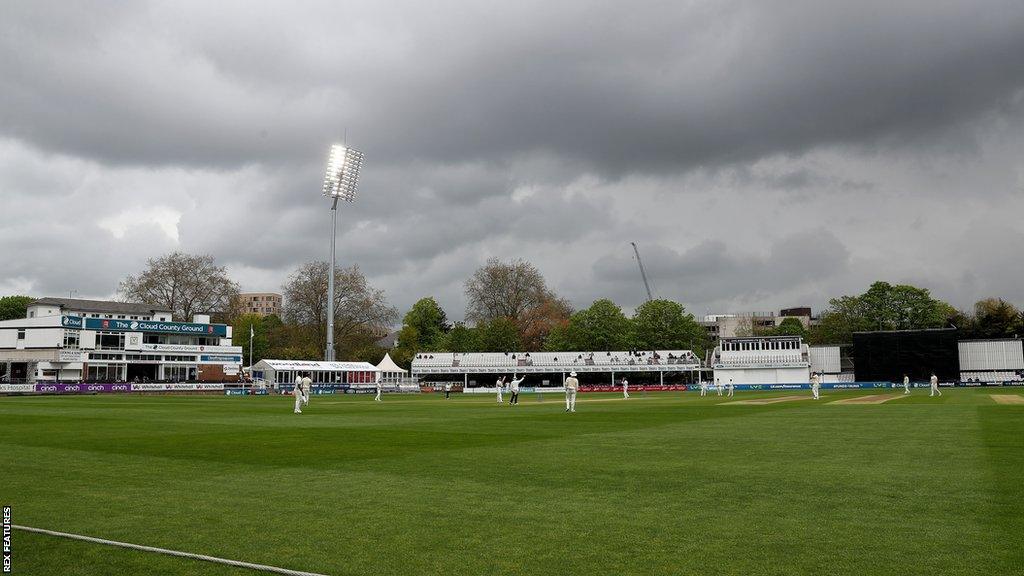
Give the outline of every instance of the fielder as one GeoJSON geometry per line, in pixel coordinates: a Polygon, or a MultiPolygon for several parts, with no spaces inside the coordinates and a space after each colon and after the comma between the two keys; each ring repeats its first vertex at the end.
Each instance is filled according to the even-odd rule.
{"type": "Polygon", "coordinates": [[[503,376],[496,381],[496,387],[497,403],[502,405],[503,401],[503,395],[502,397],[504,383],[506,378],[503,376]]]}
{"type": "Polygon", "coordinates": [[[721,397],[723,392],[723,386],[720,381],[716,381],[716,391],[718,396],[721,397]]]}
{"type": "Polygon", "coordinates": [[[381,397],[382,393],[382,381],[379,375],[375,382],[376,386],[376,395],[374,399],[376,401],[382,401],[381,397]]]}
{"type": "Polygon", "coordinates": [[[703,397],[707,395],[708,384],[706,381],[702,380],[700,382],[700,396],[703,397]]]}
{"type": "Polygon", "coordinates": [[[942,394],[938,384],[938,380],[937,376],[933,373],[930,378],[930,384],[931,388],[930,397],[937,395],[941,397],[942,394]]]}
{"type": "Polygon", "coordinates": [[[525,380],[525,376],[518,379],[513,374],[513,378],[510,383],[510,393],[511,391],[509,406],[518,405],[518,401],[520,384],[525,380]]]}
{"type": "Polygon", "coordinates": [[[623,395],[624,399],[628,399],[630,397],[628,391],[628,382],[627,380],[624,376],[621,381],[621,383],[623,391],[623,395]]]}
{"type": "Polygon", "coordinates": [[[565,381],[566,408],[566,412],[575,412],[575,407],[576,399],[579,383],[576,377],[577,373],[573,371],[565,381]]]}
{"type": "Polygon", "coordinates": [[[450,397],[451,387],[452,387],[451,383],[445,383],[444,387],[445,399],[449,399],[450,397]]]}
{"type": "Polygon", "coordinates": [[[733,382],[731,378],[728,385],[728,392],[727,396],[729,397],[733,397],[735,388],[735,387],[733,382]]]}
{"type": "Polygon", "coordinates": [[[294,414],[302,414],[301,408],[303,399],[302,390],[302,377],[300,376],[296,378],[293,390],[294,402],[294,414]]]}
{"type": "Polygon", "coordinates": [[[302,378],[302,404],[308,406],[311,387],[312,381],[308,372],[302,378]]]}
{"type": "Polygon", "coordinates": [[[904,395],[909,394],[910,394],[909,383],[909,377],[905,374],[903,378],[904,395]]]}
{"type": "Polygon", "coordinates": [[[817,401],[820,397],[819,393],[820,383],[820,379],[817,373],[811,375],[810,381],[813,397],[817,401]]]}

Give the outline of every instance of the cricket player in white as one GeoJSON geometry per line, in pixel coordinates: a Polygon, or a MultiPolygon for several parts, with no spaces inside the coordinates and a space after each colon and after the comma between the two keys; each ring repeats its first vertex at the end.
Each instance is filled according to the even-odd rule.
{"type": "Polygon", "coordinates": [[[520,385],[525,379],[525,376],[517,379],[515,373],[510,383],[510,397],[509,406],[518,405],[518,400],[520,385]]]}
{"type": "Polygon", "coordinates": [[[930,397],[936,395],[941,396],[942,394],[938,384],[938,380],[937,376],[933,373],[930,378],[930,384],[931,388],[930,397]]]}
{"type": "Polygon", "coordinates": [[[502,377],[498,379],[496,383],[496,387],[497,403],[499,404],[503,403],[503,396],[502,396],[505,379],[503,375],[502,377]]]}
{"type": "Polygon", "coordinates": [[[576,377],[578,375],[573,371],[565,381],[566,408],[566,412],[575,412],[575,406],[579,383],[576,377]]]}
{"type": "Polygon", "coordinates": [[[813,397],[816,400],[820,398],[819,393],[820,383],[820,379],[817,373],[811,375],[810,381],[813,397]]]}
{"type": "Polygon", "coordinates": [[[905,374],[903,378],[904,395],[905,394],[910,394],[909,385],[909,377],[905,374]]]}
{"type": "Polygon", "coordinates": [[[302,378],[302,399],[303,405],[308,406],[311,387],[312,381],[308,373],[302,378]]]}
{"type": "Polygon", "coordinates": [[[302,377],[298,376],[295,382],[293,391],[294,401],[294,414],[302,414],[301,408],[303,399],[302,388],[302,377]]]}
{"type": "Polygon", "coordinates": [[[733,397],[735,388],[732,379],[730,379],[728,387],[728,392],[727,396],[729,397],[733,397]]]}
{"type": "Polygon", "coordinates": [[[376,401],[381,401],[382,387],[382,382],[379,374],[375,382],[376,386],[376,395],[374,399],[376,401]]]}
{"type": "Polygon", "coordinates": [[[702,380],[700,382],[700,396],[705,397],[707,394],[708,383],[706,381],[702,380]]]}
{"type": "Polygon", "coordinates": [[[628,399],[630,397],[628,391],[628,381],[626,378],[622,378],[621,382],[623,393],[623,395],[624,399],[628,399]]]}
{"type": "Polygon", "coordinates": [[[718,396],[721,397],[723,392],[723,385],[722,385],[720,380],[716,382],[716,391],[718,396]]]}

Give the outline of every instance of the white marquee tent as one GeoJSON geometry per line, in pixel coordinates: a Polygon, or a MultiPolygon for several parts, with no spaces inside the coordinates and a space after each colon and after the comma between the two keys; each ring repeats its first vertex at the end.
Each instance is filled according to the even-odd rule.
{"type": "Polygon", "coordinates": [[[382,377],[382,381],[397,383],[403,380],[408,372],[400,367],[394,362],[387,352],[384,357],[376,367],[382,377]]]}

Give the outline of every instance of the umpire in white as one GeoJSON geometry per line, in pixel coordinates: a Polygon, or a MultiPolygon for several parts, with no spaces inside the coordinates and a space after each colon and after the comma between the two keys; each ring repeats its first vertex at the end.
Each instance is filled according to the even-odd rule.
{"type": "Polygon", "coordinates": [[[574,370],[565,381],[566,412],[575,412],[576,397],[578,391],[579,383],[576,377],[577,375],[574,370]]]}

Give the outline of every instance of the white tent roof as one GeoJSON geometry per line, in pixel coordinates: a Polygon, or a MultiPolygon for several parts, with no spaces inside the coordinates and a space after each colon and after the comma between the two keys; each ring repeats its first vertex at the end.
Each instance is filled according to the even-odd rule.
{"type": "Polygon", "coordinates": [[[382,372],[395,372],[406,373],[407,371],[398,366],[393,360],[387,352],[384,357],[377,366],[376,369],[382,372]]]}
{"type": "Polygon", "coordinates": [[[331,371],[356,371],[363,372],[365,371],[376,372],[380,370],[376,367],[368,362],[340,362],[289,360],[272,360],[264,359],[256,363],[255,368],[260,369],[270,368],[274,370],[331,371]]]}

